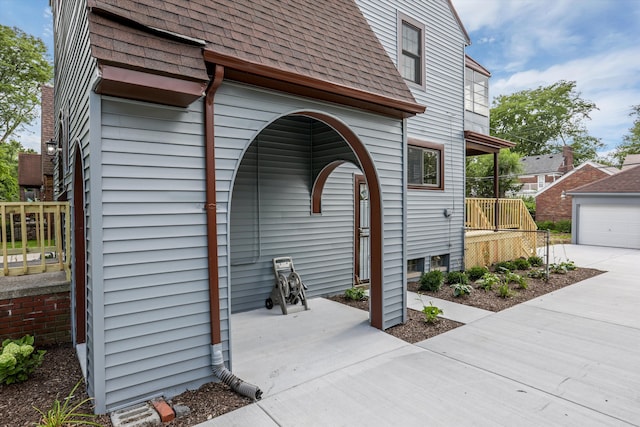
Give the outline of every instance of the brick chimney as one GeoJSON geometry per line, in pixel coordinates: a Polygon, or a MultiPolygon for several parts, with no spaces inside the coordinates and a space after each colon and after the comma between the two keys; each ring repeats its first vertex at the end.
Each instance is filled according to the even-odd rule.
{"type": "Polygon", "coordinates": [[[574,162],[573,155],[573,151],[571,146],[565,145],[564,144],[562,153],[563,155],[563,163],[561,167],[559,168],[559,172],[565,173],[574,169],[573,160],[574,162]]]}
{"type": "Polygon", "coordinates": [[[49,156],[47,153],[46,142],[54,137],[54,87],[44,84],[41,88],[41,162],[43,190],[40,197],[43,201],[53,201],[53,177],[54,167],[53,160],[55,156],[49,156]]]}

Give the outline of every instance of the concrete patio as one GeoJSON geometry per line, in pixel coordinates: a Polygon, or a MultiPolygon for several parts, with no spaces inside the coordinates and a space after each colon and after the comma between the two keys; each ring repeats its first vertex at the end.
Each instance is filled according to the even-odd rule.
{"type": "Polygon", "coordinates": [[[323,299],[310,300],[310,310],[282,316],[278,310],[260,310],[234,315],[232,321],[233,371],[238,376],[261,387],[264,392],[263,400],[204,423],[199,426],[386,426],[391,425],[414,426],[433,425],[454,426],[627,425],[640,425],[640,251],[623,249],[567,245],[552,247],[551,262],[571,260],[581,267],[598,268],[609,272],[504,311],[493,314],[467,311],[461,306],[458,316],[466,325],[418,344],[412,345],[370,327],[365,312],[323,299]]]}

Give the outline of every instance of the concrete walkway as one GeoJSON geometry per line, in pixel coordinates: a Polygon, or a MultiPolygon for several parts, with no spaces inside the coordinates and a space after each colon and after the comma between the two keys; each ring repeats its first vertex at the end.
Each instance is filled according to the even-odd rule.
{"type": "MultiPolygon", "coordinates": [[[[368,326],[367,313],[324,299],[310,300],[311,310],[282,316],[278,310],[259,310],[232,316],[233,371],[238,376],[261,387],[265,393],[261,401],[201,424],[207,426],[418,426],[430,425],[451,426],[552,426],[640,425],[640,258],[640,251],[609,248],[564,245],[552,247],[552,262],[571,260],[579,266],[609,270],[604,274],[495,314],[462,310],[460,316],[468,316],[466,325],[417,344],[412,345],[368,326]]],[[[456,307],[445,307],[452,315],[456,307]]]]}

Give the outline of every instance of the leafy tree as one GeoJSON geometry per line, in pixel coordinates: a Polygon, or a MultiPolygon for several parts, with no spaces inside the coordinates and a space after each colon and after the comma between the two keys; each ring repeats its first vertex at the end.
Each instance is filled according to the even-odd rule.
{"type": "MultiPolygon", "coordinates": [[[[493,154],[486,155],[466,157],[466,195],[469,197],[495,197],[493,181],[494,171],[493,154]]],[[[506,149],[500,151],[498,158],[499,190],[499,197],[504,197],[508,193],[519,191],[522,186],[518,181],[517,176],[522,173],[523,169],[520,160],[520,154],[506,149]]]]}
{"type": "Polygon", "coordinates": [[[602,148],[603,144],[599,139],[589,135],[583,121],[590,119],[589,114],[597,108],[595,104],[580,97],[580,93],[575,91],[576,81],[560,81],[551,85],[531,90],[525,90],[509,95],[501,95],[494,99],[490,115],[490,125],[494,136],[515,142],[515,151],[525,156],[547,154],[561,152],[562,146],[568,145],[572,147],[574,152],[574,162],[578,164],[595,158],[597,149],[602,148]]]}
{"type": "Polygon", "coordinates": [[[616,147],[613,157],[618,165],[622,164],[626,156],[632,154],[640,154],[640,105],[632,106],[632,112],[628,115],[635,116],[633,126],[629,129],[629,133],[623,136],[623,142],[616,147]]]}
{"type": "Polygon", "coordinates": [[[0,25],[0,143],[6,143],[11,135],[25,125],[33,121],[37,114],[36,109],[40,102],[39,97],[41,85],[51,80],[53,70],[52,66],[46,59],[46,46],[42,40],[27,34],[19,29],[0,25]]]}
{"type": "Polygon", "coordinates": [[[33,149],[26,149],[17,141],[11,139],[8,143],[0,145],[0,201],[19,201],[18,169],[18,154],[22,152],[35,153],[33,149]]]}

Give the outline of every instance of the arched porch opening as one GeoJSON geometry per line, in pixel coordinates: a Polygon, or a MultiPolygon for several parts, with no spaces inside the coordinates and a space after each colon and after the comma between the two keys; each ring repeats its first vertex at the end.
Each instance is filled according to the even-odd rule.
{"type": "Polygon", "coordinates": [[[292,256],[296,267],[305,281],[311,284],[309,296],[336,293],[336,286],[350,287],[353,283],[354,253],[353,208],[354,176],[363,175],[368,187],[371,225],[370,320],[372,326],[382,329],[382,209],[380,186],[373,161],[364,144],[350,128],[335,117],[316,111],[303,111],[278,118],[260,132],[245,152],[234,181],[230,219],[231,311],[236,312],[262,307],[274,284],[271,259],[277,256],[292,256]],[[330,176],[332,181],[331,190],[325,186],[330,176]],[[335,287],[325,286],[326,281],[333,283],[335,287]],[[353,210],[346,209],[348,203],[353,210]],[[333,275],[330,281],[327,275],[333,275]]]}

